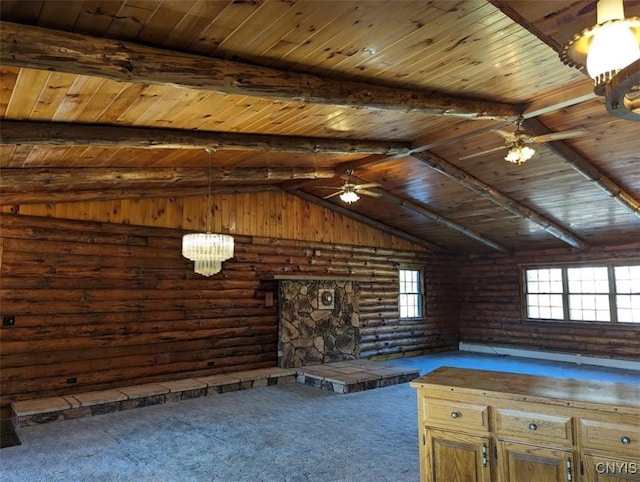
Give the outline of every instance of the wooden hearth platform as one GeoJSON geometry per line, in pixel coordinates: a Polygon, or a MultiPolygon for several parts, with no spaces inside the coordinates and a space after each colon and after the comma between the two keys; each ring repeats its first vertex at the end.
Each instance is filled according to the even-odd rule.
{"type": "Polygon", "coordinates": [[[326,364],[293,368],[279,368],[275,367],[195,378],[154,383],[53,397],[12,402],[13,422],[16,427],[21,427],[148,406],[206,396],[211,396],[255,387],[299,383],[343,394],[409,382],[419,376],[419,371],[415,370],[391,366],[367,360],[351,360],[326,364]]]}
{"type": "Polygon", "coordinates": [[[319,365],[301,367],[297,368],[297,382],[339,393],[350,393],[409,382],[419,376],[419,370],[386,365],[368,360],[350,360],[319,365]]]}

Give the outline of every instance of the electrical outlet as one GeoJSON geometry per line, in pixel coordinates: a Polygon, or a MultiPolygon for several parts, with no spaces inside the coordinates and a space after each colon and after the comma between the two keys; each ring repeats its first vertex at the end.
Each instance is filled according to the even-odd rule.
{"type": "Polygon", "coordinates": [[[15,326],[15,316],[13,315],[4,315],[3,318],[2,326],[10,327],[15,326]]]}

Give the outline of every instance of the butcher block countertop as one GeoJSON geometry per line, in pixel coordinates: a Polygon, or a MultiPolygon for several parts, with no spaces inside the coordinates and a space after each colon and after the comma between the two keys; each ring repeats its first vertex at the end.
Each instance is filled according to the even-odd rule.
{"type": "Polygon", "coordinates": [[[461,396],[484,396],[507,400],[530,402],[569,407],[612,411],[621,413],[640,414],[640,384],[626,384],[602,381],[562,378],[450,367],[441,367],[410,382],[412,388],[420,388],[425,395],[432,391],[440,396],[447,391],[454,400],[457,394],[461,396]]]}

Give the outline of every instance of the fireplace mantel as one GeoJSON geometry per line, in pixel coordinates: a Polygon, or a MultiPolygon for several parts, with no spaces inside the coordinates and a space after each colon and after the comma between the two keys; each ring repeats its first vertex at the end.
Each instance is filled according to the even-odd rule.
{"type": "Polygon", "coordinates": [[[369,277],[341,275],[331,276],[304,275],[300,274],[293,274],[291,275],[274,275],[273,278],[275,280],[316,281],[352,281],[367,282],[376,281],[376,278],[373,276],[369,277]]]}

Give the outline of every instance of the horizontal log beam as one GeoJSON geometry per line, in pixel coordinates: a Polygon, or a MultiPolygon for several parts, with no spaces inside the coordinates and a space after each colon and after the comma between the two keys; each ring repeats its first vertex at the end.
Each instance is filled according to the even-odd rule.
{"type": "Polygon", "coordinates": [[[62,202],[154,197],[192,196],[206,194],[208,190],[208,180],[215,184],[224,183],[234,185],[230,186],[216,186],[212,188],[211,193],[249,192],[279,189],[274,183],[294,179],[319,179],[334,178],[335,172],[331,169],[297,168],[253,168],[231,169],[181,168],[130,169],[126,168],[63,168],[53,169],[9,168],[0,170],[0,205],[30,204],[45,202],[62,202]]]}
{"type": "MultiPolygon", "coordinates": [[[[620,202],[624,207],[630,209],[636,216],[640,217],[640,201],[635,199],[633,195],[625,190],[587,159],[565,142],[561,141],[549,142],[546,146],[561,157],[568,164],[575,170],[604,191],[609,195],[620,202]]],[[[553,132],[536,119],[525,120],[524,126],[528,131],[536,135],[543,135],[552,133],[553,132]]]]}
{"type": "Polygon", "coordinates": [[[410,147],[409,143],[389,141],[375,141],[250,134],[239,133],[132,127],[106,126],[100,125],[3,120],[2,125],[2,144],[9,144],[72,146],[107,146],[129,148],[205,149],[308,153],[363,154],[376,154],[395,155],[408,154],[410,147]]]}
{"type": "Polygon", "coordinates": [[[518,114],[515,107],[507,104],[457,97],[449,95],[383,86],[354,81],[327,79],[312,75],[281,71],[240,62],[182,53],[116,40],[6,22],[0,22],[0,63],[7,65],[101,77],[118,81],[162,85],[167,85],[298,102],[346,106],[350,107],[423,113],[432,115],[455,116],[470,119],[515,119],[518,114]]]}
{"type": "Polygon", "coordinates": [[[213,183],[253,184],[267,181],[274,182],[296,179],[326,179],[335,177],[334,169],[294,168],[245,168],[239,169],[217,168],[52,168],[6,168],[1,170],[0,185],[1,192],[18,192],[44,190],[50,192],[77,189],[99,189],[118,188],[125,184],[133,187],[137,185],[146,186],[160,185],[165,186],[169,184],[176,187],[187,186],[206,186],[210,180],[213,183]]]}
{"type": "Polygon", "coordinates": [[[588,244],[563,227],[501,192],[456,166],[429,151],[412,153],[412,156],[449,178],[520,217],[530,220],[552,235],[573,247],[582,249],[587,248],[588,244]]]}
{"type": "MultiPolygon", "coordinates": [[[[175,187],[171,188],[161,187],[138,188],[132,189],[126,188],[95,190],[43,192],[0,193],[0,206],[15,206],[31,204],[95,201],[109,201],[123,199],[137,199],[204,196],[209,192],[207,187],[175,187]]],[[[281,188],[275,185],[257,185],[255,186],[232,186],[212,187],[211,194],[235,194],[259,192],[282,192],[281,188]]]]}

